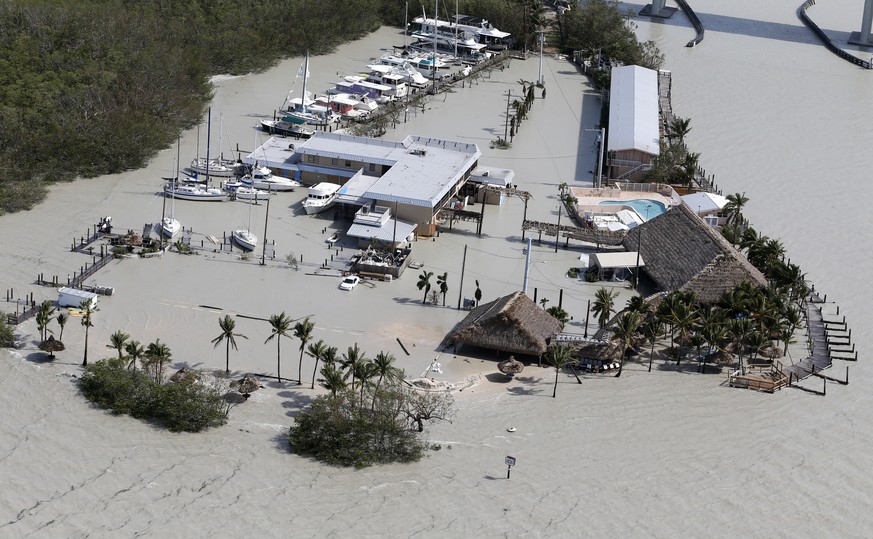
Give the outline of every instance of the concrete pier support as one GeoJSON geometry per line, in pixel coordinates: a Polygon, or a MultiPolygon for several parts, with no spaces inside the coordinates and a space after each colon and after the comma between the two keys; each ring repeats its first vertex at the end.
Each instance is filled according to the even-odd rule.
{"type": "Polygon", "coordinates": [[[677,11],[677,7],[666,6],[666,0],[653,0],[651,4],[644,6],[638,14],[642,16],[649,16],[655,18],[669,18],[677,11]]]}
{"type": "Polygon", "coordinates": [[[873,26],[873,0],[865,0],[861,28],[861,32],[852,32],[849,39],[849,43],[864,46],[873,46],[873,42],[871,42],[871,26],[873,26]]]}

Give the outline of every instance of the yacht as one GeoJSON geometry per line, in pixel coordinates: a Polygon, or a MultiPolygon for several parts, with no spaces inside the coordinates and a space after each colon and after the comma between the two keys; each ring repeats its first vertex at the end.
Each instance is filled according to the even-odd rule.
{"type": "Polygon", "coordinates": [[[271,170],[267,167],[263,166],[259,166],[256,164],[252,171],[241,178],[240,181],[247,186],[268,191],[292,191],[294,188],[302,186],[299,182],[291,179],[273,175],[271,170]]]}
{"type": "Polygon", "coordinates": [[[255,201],[262,200],[266,200],[276,194],[275,192],[258,189],[245,184],[239,181],[228,181],[223,184],[224,190],[238,200],[251,200],[255,201]]]}
{"type": "Polygon", "coordinates": [[[337,184],[325,182],[321,182],[309,188],[307,198],[303,203],[304,208],[308,214],[314,214],[322,212],[330,208],[335,202],[341,186],[337,184]]]}

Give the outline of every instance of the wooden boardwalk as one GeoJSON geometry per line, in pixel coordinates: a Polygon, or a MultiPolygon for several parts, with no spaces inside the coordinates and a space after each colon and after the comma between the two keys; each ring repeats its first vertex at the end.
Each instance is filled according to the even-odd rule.
{"type": "Polygon", "coordinates": [[[784,366],[784,372],[796,381],[802,380],[824,369],[831,367],[833,363],[828,344],[827,331],[821,307],[823,301],[814,290],[809,296],[806,302],[806,323],[807,327],[809,356],[794,364],[784,366]]]}

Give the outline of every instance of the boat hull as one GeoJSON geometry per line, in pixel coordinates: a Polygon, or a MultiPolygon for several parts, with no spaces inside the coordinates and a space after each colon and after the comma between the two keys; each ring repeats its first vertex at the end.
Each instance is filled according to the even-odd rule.
{"type": "Polygon", "coordinates": [[[211,190],[193,192],[191,191],[175,191],[170,190],[165,192],[165,196],[183,200],[206,202],[222,202],[227,200],[226,194],[214,189],[209,189],[211,190]]]}
{"type": "Polygon", "coordinates": [[[233,241],[240,247],[249,251],[253,251],[257,246],[257,237],[247,230],[240,229],[233,231],[232,236],[233,241]]]}
{"type": "Polygon", "coordinates": [[[158,228],[160,233],[163,237],[172,239],[178,235],[181,230],[181,225],[179,221],[175,219],[171,218],[164,218],[162,222],[158,228]]]}
{"type": "Polygon", "coordinates": [[[307,214],[311,215],[320,213],[325,211],[333,206],[336,200],[332,200],[325,204],[307,204],[307,201],[304,201],[304,208],[307,214]]]}

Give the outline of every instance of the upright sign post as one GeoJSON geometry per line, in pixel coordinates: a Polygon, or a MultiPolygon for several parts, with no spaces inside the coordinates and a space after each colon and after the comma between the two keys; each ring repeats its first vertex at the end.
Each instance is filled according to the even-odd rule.
{"type": "Polygon", "coordinates": [[[507,469],[507,479],[510,479],[511,473],[511,467],[515,465],[516,461],[515,457],[510,456],[506,456],[505,458],[505,462],[508,468],[507,469]]]}

